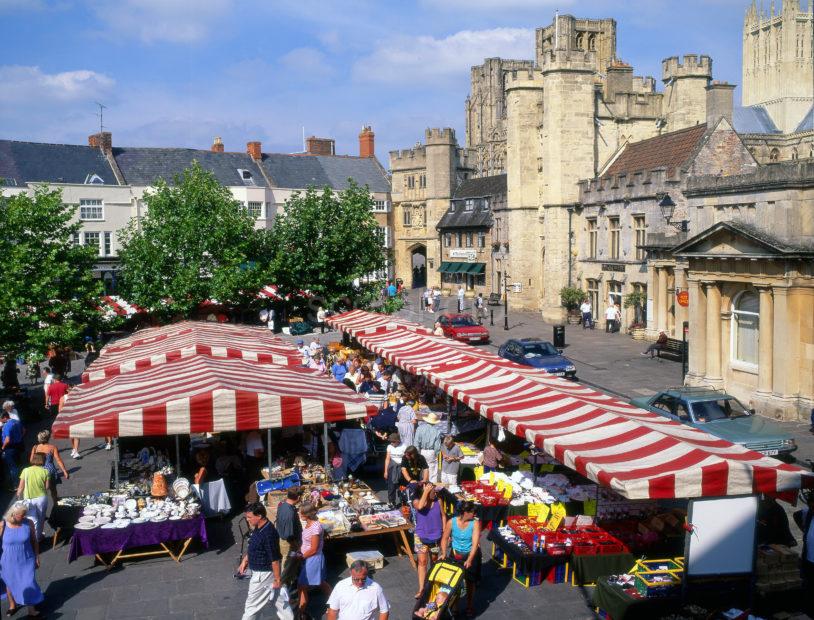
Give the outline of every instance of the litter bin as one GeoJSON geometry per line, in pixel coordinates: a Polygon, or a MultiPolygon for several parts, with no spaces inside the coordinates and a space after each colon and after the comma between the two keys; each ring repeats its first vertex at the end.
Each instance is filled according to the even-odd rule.
{"type": "Polygon", "coordinates": [[[553,325],[553,341],[554,347],[559,348],[565,348],[565,325],[561,324],[553,325]]]}

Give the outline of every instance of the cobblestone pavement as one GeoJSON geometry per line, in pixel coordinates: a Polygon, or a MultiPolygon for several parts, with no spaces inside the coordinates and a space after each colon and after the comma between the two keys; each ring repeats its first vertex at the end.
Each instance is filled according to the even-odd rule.
{"type": "MultiPolygon", "coordinates": [[[[45,611],[50,618],[75,618],[83,620],[126,618],[240,619],[248,583],[232,578],[240,551],[240,536],[236,519],[208,521],[209,549],[194,544],[179,565],[168,558],[131,560],[110,572],[86,556],[68,565],[66,543],[60,542],[53,550],[48,543],[44,549],[38,579],[46,594],[45,611]]],[[[652,360],[639,355],[644,346],[625,335],[567,327],[565,354],[575,361],[580,379],[620,396],[629,397],[651,394],[665,387],[681,383],[681,364],[665,360],[652,360]]],[[[549,584],[527,589],[513,581],[507,571],[498,571],[495,565],[485,561],[482,584],[475,597],[479,618],[511,618],[518,620],[544,617],[564,620],[596,617],[586,600],[592,589],[549,584]]],[[[355,545],[351,548],[379,548],[386,557],[386,567],[376,572],[375,579],[382,584],[393,607],[392,620],[409,619],[414,601],[415,575],[406,559],[397,557],[389,541],[384,544],[374,540],[373,544],[355,545]]],[[[91,492],[106,487],[113,455],[96,442],[82,441],[82,460],[70,460],[68,442],[58,442],[72,478],[59,488],[62,495],[91,492]]],[[[551,339],[551,327],[533,314],[510,312],[508,331],[503,330],[502,308],[495,308],[492,349],[509,338],[537,336],[551,339]]],[[[339,545],[327,548],[330,583],[346,576],[345,554],[350,548],[339,545]]],[[[814,458],[814,438],[804,424],[786,424],[798,439],[800,458],[814,458]]],[[[429,326],[436,315],[417,312],[413,301],[400,314],[429,326]]],[[[315,619],[323,616],[325,600],[320,593],[314,593],[309,610],[315,619]]],[[[482,547],[485,559],[490,555],[491,545],[484,540],[482,547]]],[[[321,336],[323,343],[336,338],[336,333],[321,336]]],[[[31,427],[29,437],[50,420],[31,427]]],[[[378,470],[371,470],[369,478],[378,480],[378,470]]],[[[275,618],[269,611],[263,618],[275,618]]],[[[76,371],[82,362],[74,362],[76,371]]]]}

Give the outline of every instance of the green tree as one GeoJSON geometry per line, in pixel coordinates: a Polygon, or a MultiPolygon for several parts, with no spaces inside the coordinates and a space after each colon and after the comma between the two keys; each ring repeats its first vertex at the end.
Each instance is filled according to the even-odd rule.
{"type": "Polygon", "coordinates": [[[274,281],[287,292],[306,288],[330,303],[353,295],[352,281],[384,268],[386,260],[382,237],[373,212],[373,204],[369,189],[349,180],[350,186],[337,194],[327,187],[320,191],[310,188],[303,193],[296,193],[286,202],[284,212],[277,217],[271,236],[273,249],[271,265],[274,281]]]}
{"type": "Polygon", "coordinates": [[[84,330],[99,319],[97,305],[102,291],[101,282],[93,276],[92,270],[97,253],[93,248],[74,245],[73,238],[81,227],[80,222],[71,222],[77,207],[63,204],[61,192],[42,186],[35,189],[33,195],[23,194],[0,198],[0,254],[3,258],[0,282],[0,349],[9,354],[43,354],[50,343],[64,346],[76,343],[84,330]]]}
{"type": "Polygon", "coordinates": [[[133,219],[120,234],[121,292],[130,301],[163,316],[189,315],[204,301],[212,299],[227,305],[246,305],[251,303],[267,277],[266,266],[259,258],[263,255],[264,233],[254,228],[254,220],[240,203],[208,172],[196,162],[175,179],[173,187],[159,179],[154,190],[145,194],[146,215],[139,221],[133,219]]]}

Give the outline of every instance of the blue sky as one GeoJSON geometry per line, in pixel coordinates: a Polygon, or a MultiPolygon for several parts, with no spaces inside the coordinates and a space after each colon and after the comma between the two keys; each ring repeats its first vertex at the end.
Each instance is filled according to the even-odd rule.
{"type": "Polygon", "coordinates": [[[0,31],[4,43],[0,63],[0,138],[49,142],[83,143],[99,126],[94,101],[105,103],[105,124],[118,146],[175,146],[207,148],[215,135],[222,136],[227,150],[244,150],[246,141],[262,140],[264,151],[293,152],[300,150],[302,132],[336,138],[338,153],[357,154],[357,135],[363,123],[374,126],[377,156],[387,166],[388,150],[412,146],[429,126],[453,126],[463,143],[463,105],[469,89],[469,67],[491,56],[533,59],[535,28],[551,23],[555,10],[583,17],[616,18],[618,56],[634,66],[635,73],[660,77],[660,61],[667,56],[695,53],[712,55],[715,78],[740,83],[741,31],[747,0],[637,0],[628,2],[559,0],[0,0],[0,31]]]}

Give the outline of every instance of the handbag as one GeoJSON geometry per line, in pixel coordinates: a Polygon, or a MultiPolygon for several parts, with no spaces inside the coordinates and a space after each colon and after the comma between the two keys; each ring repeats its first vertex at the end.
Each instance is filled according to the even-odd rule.
{"type": "Polygon", "coordinates": [[[258,494],[262,495],[272,491],[286,490],[289,488],[297,486],[301,486],[301,480],[298,473],[293,473],[283,478],[258,481],[256,485],[258,494]]]}

